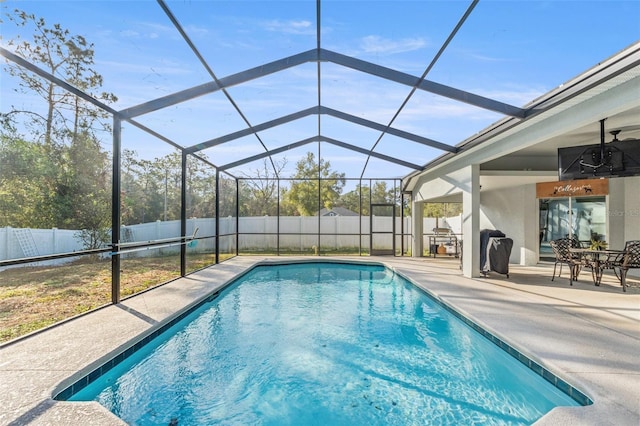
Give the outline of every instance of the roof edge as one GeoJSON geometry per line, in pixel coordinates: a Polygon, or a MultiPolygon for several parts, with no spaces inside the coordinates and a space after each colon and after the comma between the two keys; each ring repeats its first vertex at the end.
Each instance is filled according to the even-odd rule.
{"type": "Polygon", "coordinates": [[[528,113],[524,119],[513,117],[506,117],[492,124],[470,137],[455,145],[458,149],[456,153],[446,153],[425,164],[421,170],[410,173],[401,179],[406,183],[403,188],[403,192],[412,190],[416,180],[423,174],[454,159],[460,154],[489,141],[495,137],[524,123],[543,112],[547,112],[580,94],[601,84],[630,69],[640,66],[640,41],[638,41],[618,52],[575,77],[571,79],[525,105],[525,109],[528,113]]]}

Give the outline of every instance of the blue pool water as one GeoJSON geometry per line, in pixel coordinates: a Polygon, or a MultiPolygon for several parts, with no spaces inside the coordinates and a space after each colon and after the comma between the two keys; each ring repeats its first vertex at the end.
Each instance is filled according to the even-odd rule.
{"type": "Polygon", "coordinates": [[[228,287],[216,299],[206,303],[67,399],[74,401],[95,400],[132,425],[409,425],[531,424],[556,406],[574,406],[579,404],[484,337],[403,278],[381,266],[320,263],[259,266],[228,287]]]}

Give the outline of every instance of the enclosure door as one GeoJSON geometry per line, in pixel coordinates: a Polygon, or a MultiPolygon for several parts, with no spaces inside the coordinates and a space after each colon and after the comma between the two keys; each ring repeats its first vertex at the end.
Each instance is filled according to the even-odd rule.
{"type": "Polygon", "coordinates": [[[370,244],[370,255],[395,255],[395,204],[370,204],[370,231],[371,235],[370,244]]]}

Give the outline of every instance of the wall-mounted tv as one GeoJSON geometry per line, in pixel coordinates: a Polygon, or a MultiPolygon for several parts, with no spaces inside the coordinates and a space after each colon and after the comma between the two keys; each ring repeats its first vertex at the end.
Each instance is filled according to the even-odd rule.
{"type": "Polygon", "coordinates": [[[636,139],[629,140],[615,140],[609,143],[558,148],[558,158],[559,180],[570,180],[600,177],[620,177],[640,175],[640,140],[636,139]]]}

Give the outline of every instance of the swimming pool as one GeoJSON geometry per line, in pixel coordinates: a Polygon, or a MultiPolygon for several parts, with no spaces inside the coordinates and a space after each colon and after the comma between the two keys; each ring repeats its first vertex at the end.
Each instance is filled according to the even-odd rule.
{"type": "MultiPolygon", "coordinates": [[[[399,275],[379,265],[328,263],[306,263],[289,265],[257,266],[214,298],[206,302],[162,332],[145,339],[60,393],[57,398],[75,401],[96,400],[130,424],[295,424],[531,424],[555,406],[579,404],[550,383],[549,371],[534,372],[537,366],[510,349],[511,355],[469,327],[469,321],[455,315],[399,275]]],[[[554,376],[556,385],[584,399],[582,394],[554,376]]]]}

